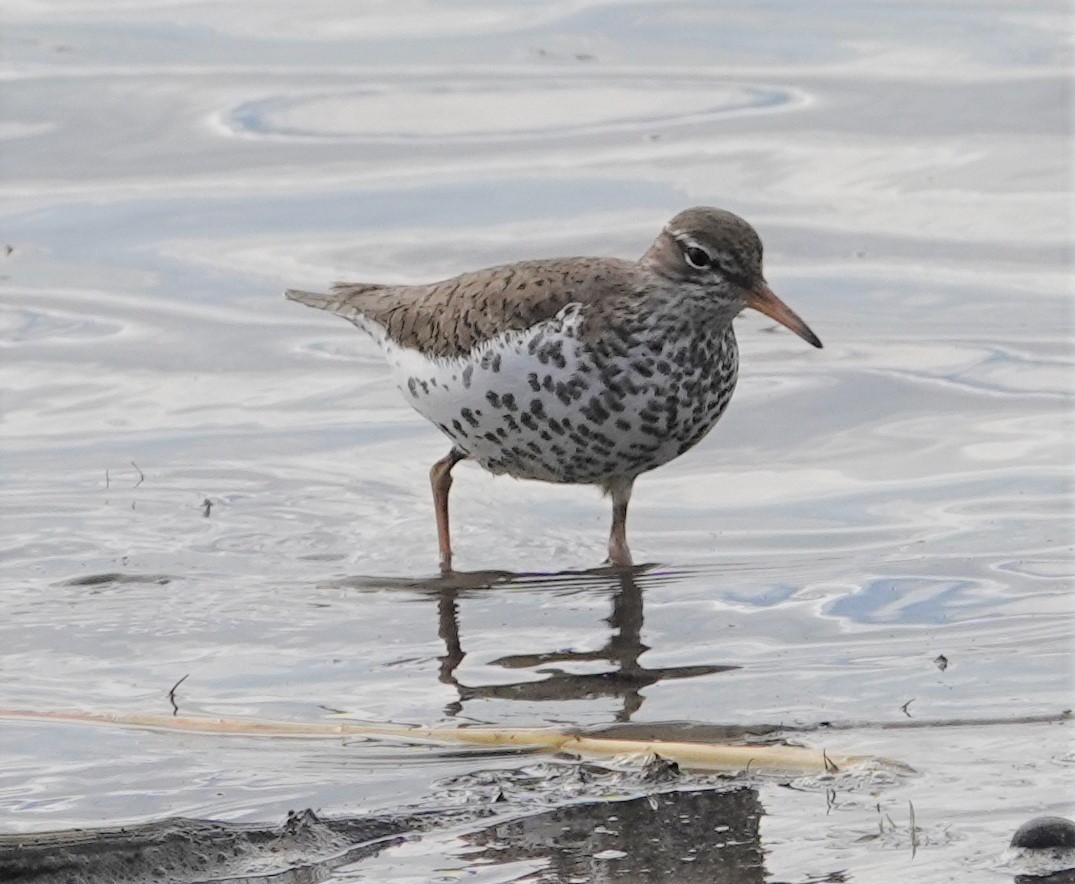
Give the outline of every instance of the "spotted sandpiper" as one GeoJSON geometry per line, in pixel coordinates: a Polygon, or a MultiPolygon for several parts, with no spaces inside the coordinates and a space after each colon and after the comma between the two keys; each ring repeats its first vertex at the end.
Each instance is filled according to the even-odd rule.
{"type": "Polygon", "coordinates": [[[732,320],[747,306],[762,312],[820,349],[819,337],[767,286],[762,273],[762,244],[755,230],[740,217],[721,209],[701,207],[683,211],[670,220],[640,261],[584,257],[527,261],[487,268],[428,285],[335,284],[328,295],[289,289],[287,298],[338,314],[369,333],[381,346],[404,398],[452,441],[452,449],[430,469],[442,572],[452,570],[448,504],[452,468],[463,459],[473,460],[492,473],[558,483],[596,485],[611,497],[613,512],[608,554],[610,564],[627,568],[632,562],[626,538],[626,513],[634,481],[641,474],[669,462],[699,443],[722,415],[735,388],[739,358],[732,320]]]}

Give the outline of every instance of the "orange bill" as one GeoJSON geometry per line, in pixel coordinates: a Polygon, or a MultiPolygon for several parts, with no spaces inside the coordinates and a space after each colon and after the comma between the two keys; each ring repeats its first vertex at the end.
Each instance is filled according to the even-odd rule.
{"type": "Polygon", "coordinates": [[[747,305],[780,323],[817,348],[822,348],[822,342],[803,320],[763,283],[759,283],[748,292],[746,300],[747,305]]]}

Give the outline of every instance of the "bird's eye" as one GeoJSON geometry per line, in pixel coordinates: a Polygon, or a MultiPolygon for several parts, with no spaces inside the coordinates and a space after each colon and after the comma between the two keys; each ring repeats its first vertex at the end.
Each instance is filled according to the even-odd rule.
{"type": "Polygon", "coordinates": [[[696,269],[703,269],[707,268],[711,265],[712,260],[709,254],[701,248],[696,246],[688,246],[685,250],[684,254],[688,264],[696,269]]]}

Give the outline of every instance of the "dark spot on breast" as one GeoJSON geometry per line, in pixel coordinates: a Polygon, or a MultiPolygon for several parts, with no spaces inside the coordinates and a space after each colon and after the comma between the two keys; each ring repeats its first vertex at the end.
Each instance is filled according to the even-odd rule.
{"type": "Polygon", "coordinates": [[[591,397],[588,403],[581,410],[582,414],[590,421],[597,424],[602,424],[610,417],[610,413],[597,397],[591,397]]]}
{"type": "Polygon", "coordinates": [[[488,391],[486,394],[486,398],[489,403],[495,408],[499,408],[501,404],[500,397],[496,392],[492,391],[488,391]]]}
{"type": "Polygon", "coordinates": [[[462,418],[473,427],[479,426],[479,422],[470,408],[464,408],[459,412],[462,418]]]}
{"type": "Polygon", "coordinates": [[[622,397],[622,393],[617,393],[611,390],[606,390],[601,393],[601,399],[603,403],[610,411],[619,413],[625,411],[625,407],[622,397]]]}
{"type": "Polygon", "coordinates": [[[470,388],[473,370],[473,365],[467,365],[462,373],[462,380],[465,388],[470,388]]]}
{"type": "Polygon", "coordinates": [[[535,392],[540,392],[541,386],[537,374],[533,372],[530,372],[527,379],[531,389],[535,392]]]}
{"type": "Polygon", "coordinates": [[[561,369],[566,368],[566,361],[563,355],[563,342],[557,339],[549,348],[549,356],[557,367],[561,369]]]}
{"type": "Polygon", "coordinates": [[[623,431],[630,431],[631,427],[630,422],[622,418],[616,418],[615,424],[617,428],[623,431]]]}

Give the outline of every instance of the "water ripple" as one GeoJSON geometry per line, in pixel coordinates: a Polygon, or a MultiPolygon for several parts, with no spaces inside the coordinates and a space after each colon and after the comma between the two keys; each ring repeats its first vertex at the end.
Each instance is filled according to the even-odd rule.
{"type": "Polygon", "coordinates": [[[724,81],[610,78],[605,81],[559,76],[544,83],[526,80],[503,80],[493,84],[484,79],[454,81],[406,82],[345,91],[333,91],[297,96],[275,96],[249,101],[219,115],[220,126],[240,136],[343,141],[404,141],[471,142],[553,138],[613,132],[643,132],[658,127],[663,130],[735,116],[789,110],[808,101],[804,92],[787,88],[728,83],[724,81]]]}

